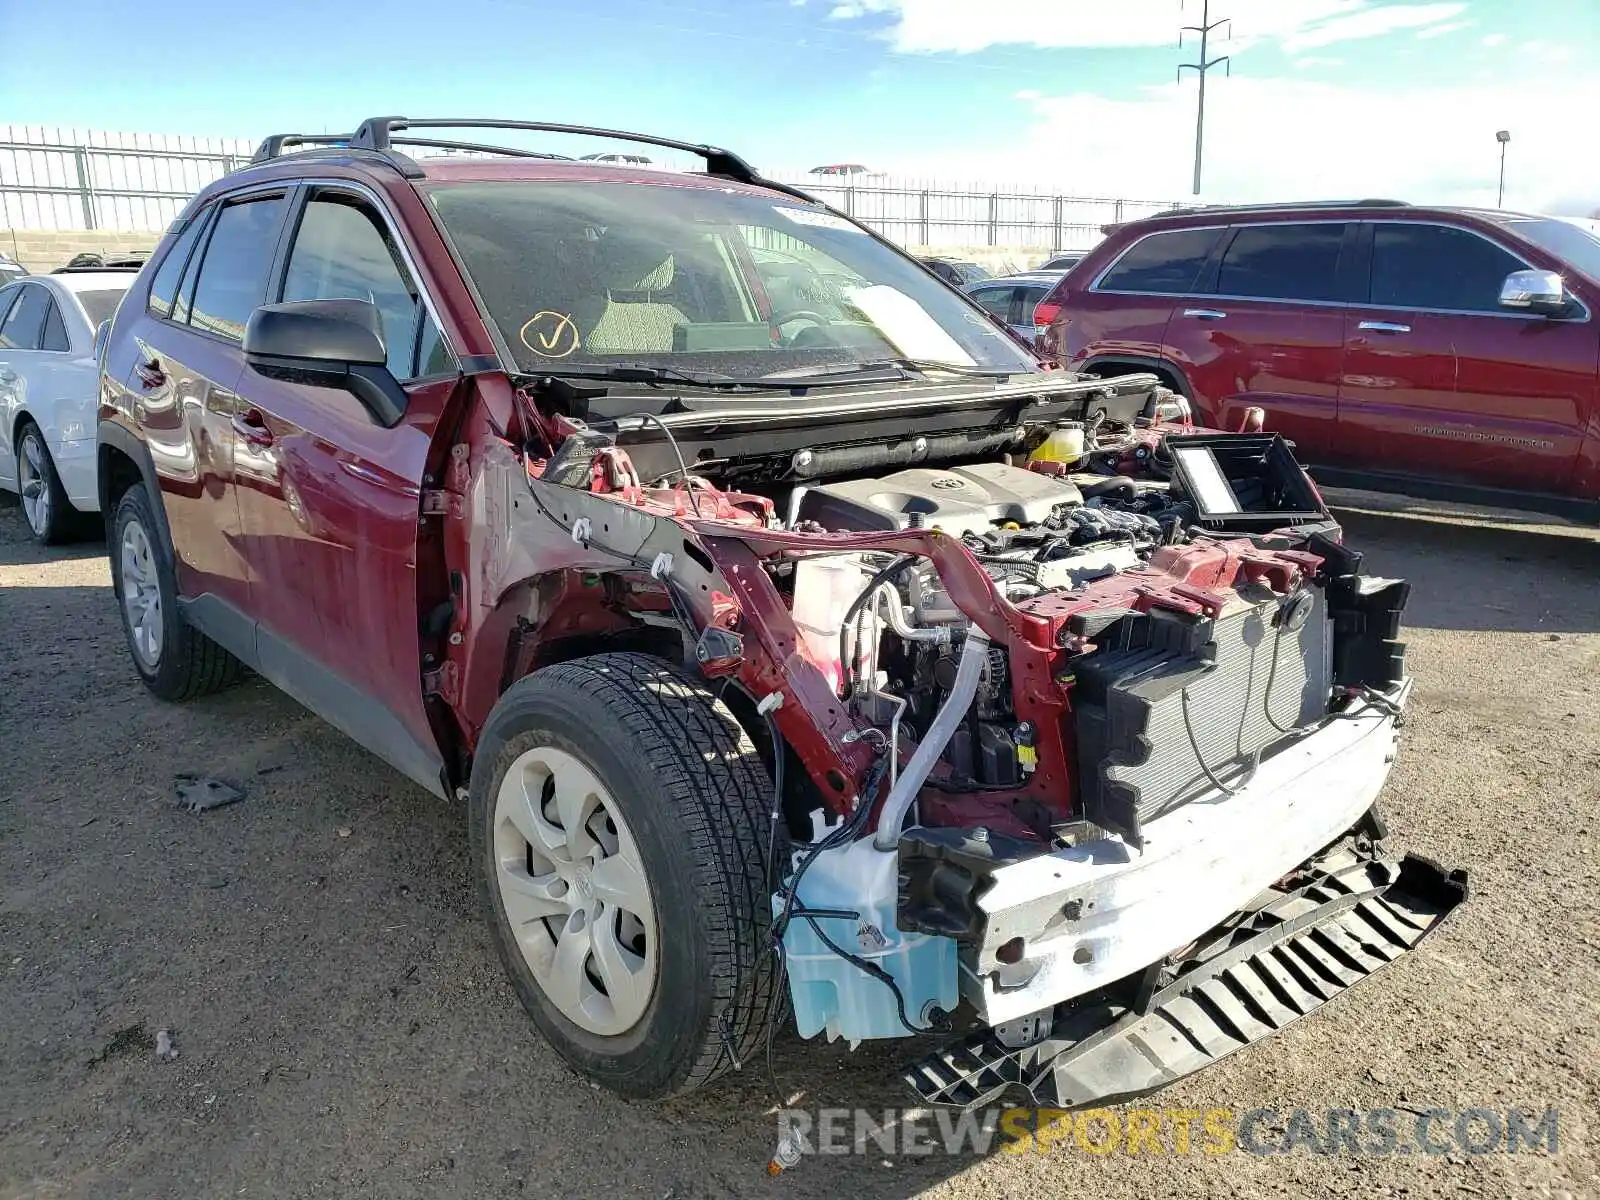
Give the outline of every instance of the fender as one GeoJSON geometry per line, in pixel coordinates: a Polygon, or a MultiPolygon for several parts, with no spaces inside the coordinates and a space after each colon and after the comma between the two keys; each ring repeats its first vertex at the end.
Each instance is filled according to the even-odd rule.
{"type": "Polygon", "coordinates": [[[169,561],[177,560],[163,497],[155,467],[147,446],[127,428],[114,420],[100,419],[97,429],[97,455],[98,495],[101,511],[108,523],[113,518],[115,505],[111,501],[108,447],[124,454],[134,463],[151,498],[159,535],[169,561]]]}
{"type": "Polygon", "coordinates": [[[1197,419],[1203,415],[1208,419],[1204,423],[1210,423],[1211,414],[1201,412],[1205,401],[1197,395],[1184,371],[1168,359],[1125,354],[1092,355],[1077,369],[1084,372],[1093,372],[1111,367],[1124,368],[1123,373],[1146,371],[1165,376],[1172,380],[1176,390],[1195,406],[1197,419]]]}

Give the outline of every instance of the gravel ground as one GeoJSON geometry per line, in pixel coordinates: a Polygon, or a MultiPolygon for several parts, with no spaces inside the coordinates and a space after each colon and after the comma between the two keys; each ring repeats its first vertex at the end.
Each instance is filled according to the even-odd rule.
{"type": "MultiPolygon", "coordinates": [[[[1600,1095],[1600,858],[1600,542],[1592,532],[1372,511],[1348,515],[1348,533],[1378,571],[1413,579],[1411,662],[1418,682],[1407,738],[1385,800],[1394,843],[1471,871],[1473,900],[1415,953],[1293,1028],[1168,1091],[1161,1102],[1191,1108],[1559,1106],[1557,1156],[1085,1155],[1074,1148],[976,1159],[812,1158],[774,1181],[762,1172],[775,1140],[771,1090],[761,1063],[696,1097],[663,1106],[628,1105],[577,1080],[535,1036],[502,976],[473,906],[461,813],[426,794],[261,682],[182,708],[156,702],[136,680],[115,621],[101,544],[35,550],[14,504],[0,505],[0,732],[12,760],[0,784],[0,1196],[365,1196],[826,1197],[1195,1196],[1595,1196],[1600,1095]],[[174,774],[211,773],[247,787],[245,803],[194,817],[172,805],[174,774]],[[153,1050],[158,1030],[172,1030],[180,1057],[161,1062],[153,1050]]],[[[905,1048],[846,1050],[779,1037],[773,1063],[780,1087],[805,1105],[900,1105],[892,1071],[905,1048]]]]}

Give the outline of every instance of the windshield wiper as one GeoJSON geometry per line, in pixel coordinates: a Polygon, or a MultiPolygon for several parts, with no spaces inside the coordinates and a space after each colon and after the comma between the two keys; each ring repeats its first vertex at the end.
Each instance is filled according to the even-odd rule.
{"type": "Polygon", "coordinates": [[[670,367],[618,364],[607,366],[563,365],[526,373],[541,377],[574,378],[623,383],[634,383],[655,385],[664,384],[707,389],[753,389],[790,391],[805,387],[805,381],[779,382],[757,378],[749,379],[718,373],[693,373],[670,367]]]}
{"type": "Polygon", "coordinates": [[[1004,368],[983,368],[934,360],[895,358],[849,364],[833,370],[808,370],[770,374],[760,378],[767,380],[789,378],[797,380],[839,382],[846,380],[864,382],[884,382],[907,378],[909,374],[924,375],[944,373],[966,377],[996,379],[1028,373],[1024,370],[1004,368]]]}

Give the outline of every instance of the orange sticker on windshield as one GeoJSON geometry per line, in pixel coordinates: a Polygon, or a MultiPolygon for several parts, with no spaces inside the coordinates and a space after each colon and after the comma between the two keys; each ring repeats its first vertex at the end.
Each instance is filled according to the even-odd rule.
{"type": "Polygon", "coordinates": [[[559,358],[569,356],[579,348],[579,334],[571,316],[552,310],[543,310],[534,314],[521,328],[519,335],[521,341],[532,352],[542,357],[559,358]]]}

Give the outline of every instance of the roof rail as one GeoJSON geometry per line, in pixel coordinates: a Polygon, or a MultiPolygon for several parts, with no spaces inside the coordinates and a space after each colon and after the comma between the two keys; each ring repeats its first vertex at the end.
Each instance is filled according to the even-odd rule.
{"type": "Polygon", "coordinates": [[[1214,212],[1238,212],[1371,207],[1384,208],[1399,208],[1410,207],[1409,202],[1394,199],[1374,198],[1336,200],[1244,203],[1240,204],[1203,204],[1173,207],[1151,215],[1159,217],[1189,215],[1214,212]]]}
{"type": "Polygon", "coordinates": [[[268,135],[260,144],[251,159],[253,164],[279,157],[293,147],[348,147],[352,135],[321,135],[290,133],[268,135]]]}
{"type": "MultiPolygon", "coordinates": [[[[370,118],[362,122],[349,142],[350,149],[388,151],[392,146],[409,144],[438,145],[443,143],[393,137],[394,134],[413,129],[490,129],[561,133],[635,142],[686,152],[705,160],[707,174],[778,191],[814,203],[814,198],[799,190],[763,177],[741,157],[724,149],[646,134],[570,124],[473,118],[432,118],[418,119],[391,116],[370,118]]],[[[453,148],[482,150],[491,152],[518,153],[495,147],[462,142],[448,144],[453,148]]]]}

